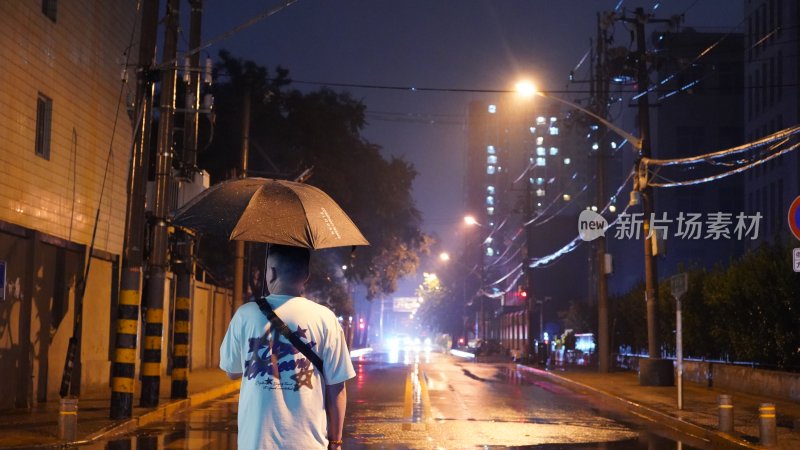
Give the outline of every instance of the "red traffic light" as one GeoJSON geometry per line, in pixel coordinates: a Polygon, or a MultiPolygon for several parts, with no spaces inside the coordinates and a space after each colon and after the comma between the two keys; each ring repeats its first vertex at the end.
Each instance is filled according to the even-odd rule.
{"type": "Polygon", "coordinates": [[[527,292],[525,291],[520,291],[519,294],[520,297],[525,298],[527,297],[527,292]]]}

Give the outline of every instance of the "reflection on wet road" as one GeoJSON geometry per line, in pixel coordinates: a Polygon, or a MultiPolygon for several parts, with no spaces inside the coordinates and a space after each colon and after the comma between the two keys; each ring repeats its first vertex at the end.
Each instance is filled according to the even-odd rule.
{"type": "MultiPolygon", "coordinates": [[[[454,449],[467,448],[606,449],[686,449],[703,448],[703,443],[691,442],[691,446],[666,437],[664,432],[650,430],[614,419],[621,414],[606,410],[597,400],[574,392],[527,372],[519,372],[509,365],[476,364],[429,351],[399,351],[370,354],[354,359],[357,376],[348,383],[348,405],[344,449],[454,449]]],[[[106,442],[99,442],[82,448],[127,449],[236,449],[236,412],[238,397],[234,395],[179,414],[167,422],[146,427],[134,435],[106,442]]]]}

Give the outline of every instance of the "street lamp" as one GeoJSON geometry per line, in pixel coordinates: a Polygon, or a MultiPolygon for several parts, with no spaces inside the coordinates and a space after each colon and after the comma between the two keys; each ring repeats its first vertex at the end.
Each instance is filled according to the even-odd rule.
{"type": "Polygon", "coordinates": [[[464,221],[466,225],[472,226],[476,225],[478,226],[482,226],[475,218],[475,217],[471,215],[468,215],[464,217],[464,221]]]}
{"type": "Polygon", "coordinates": [[[642,139],[634,136],[626,131],[618,127],[604,118],[585,108],[571,101],[555,96],[550,96],[547,92],[536,89],[534,85],[527,81],[520,81],[515,86],[516,92],[523,96],[530,97],[535,95],[561,103],[576,109],[592,117],[597,120],[605,126],[629,141],[637,150],[641,150],[642,146],[642,139]]]}
{"type": "MultiPolygon", "coordinates": [[[[528,97],[536,95],[558,102],[580,111],[596,120],[605,127],[626,139],[642,154],[649,153],[649,143],[648,134],[649,122],[647,122],[646,108],[640,108],[640,118],[642,122],[640,129],[641,137],[636,137],[615,125],[599,115],[604,113],[604,107],[596,113],[577,104],[559,97],[551,96],[544,92],[536,89],[532,83],[525,81],[516,83],[516,91],[521,95],[528,97]]],[[[605,242],[602,240],[596,244],[598,271],[598,328],[599,350],[599,371],[604,372],[608,371],[608,352],[607,299],[607,288],[605,276],[605,242]]],[[[598,185],[597,196],[601,203],[605,202],[604,195],[604,182],[602,154],[599,143],[593,144],[593,150],[598,151],[598,185]]],[[[648,287],[653,283],[649,282],[654,278],[654,263],[651,255],[645,250],[645,275],[648,287]]],[[[648,290],[647,300],[648,308],[648,324],[653,324],[655,316],[650,312],[652,302],[650,298],[650,290],[648,290]]],[[[646,102],[646,95],[640,95],[639,103],[646,102]]],[[[649,217],[645,217],[645,228],[649,229],[649,217]]],[[[598,100],[598,104],[605,105],[605,100],[598,100]]],[[[569,196],[565,195],[562,199],[569,201],[569,196]]],[[[604,92],[603,88],[599,87],[597,92],[604,92]]],[[[596,211],[598,206],[593,206],[591,210],[596,211]]],[[[649,337],[649,342],[653,342],[653,337],[649,337]]]]}

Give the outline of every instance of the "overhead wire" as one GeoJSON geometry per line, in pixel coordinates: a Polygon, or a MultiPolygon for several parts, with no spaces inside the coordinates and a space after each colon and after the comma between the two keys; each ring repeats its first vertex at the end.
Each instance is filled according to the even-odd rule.
{"type": "Polygon", "coordinates": [[[237,26],[210,39],[194,49],[190,49],[173,59],[163,62],[154,68],[161,69],[174,65],[178,62],[212,46],[254,25],[263,20],[276,14],[286,8],[297,2],[299,0],[284,0],[280,5],[266,9],[237,26]]]}

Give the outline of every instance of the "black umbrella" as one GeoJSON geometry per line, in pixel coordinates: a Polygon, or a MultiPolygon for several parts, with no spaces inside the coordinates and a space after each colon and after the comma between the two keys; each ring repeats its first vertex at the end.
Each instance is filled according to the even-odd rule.
{"type": "Polygon", "coordinates": [[[219,183],[204,191],[173,214],[172,223],[202,233],[228,237],[232,240],[272,243],[316,249],[369,244],[352,221],[333,199],[316,187],[291,181],[257,178],[245,178],[219,183]]]}

